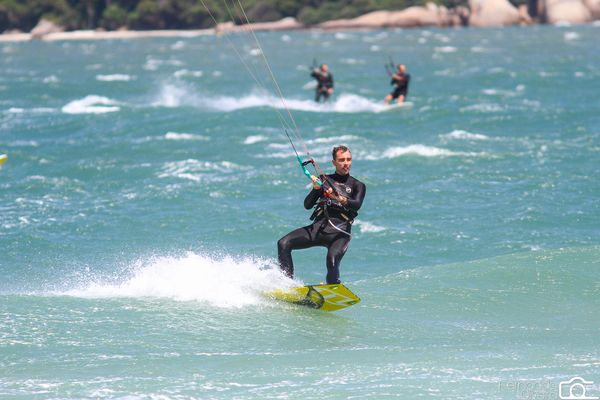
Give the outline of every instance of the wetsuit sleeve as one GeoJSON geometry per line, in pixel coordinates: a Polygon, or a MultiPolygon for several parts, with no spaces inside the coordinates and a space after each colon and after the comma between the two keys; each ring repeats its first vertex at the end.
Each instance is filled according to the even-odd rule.
{"type": "Polygon", "coordinates": [[[366,194],[366,186],[361,182],[357,182],[354,189],[354,195],[352,198],[348,198],[348,201],[346,207],[351,209],[357,211],[361,208],[364,198],[366,194]]]}
{"type": "Polygon", "coordinates": [[[334,87],[334,83],[333,76],[331,73],[330,76],[329,82],[330,88],[333,88],[334,87]]]}
{"type": "Polygon", "coordinates": [[[304,205],[305,209],[311,209],[316,204],[317,200],[321,197],[322,189],[317,190],[313,188],[308,194],[305,199],[304,201],[304,205]]]}

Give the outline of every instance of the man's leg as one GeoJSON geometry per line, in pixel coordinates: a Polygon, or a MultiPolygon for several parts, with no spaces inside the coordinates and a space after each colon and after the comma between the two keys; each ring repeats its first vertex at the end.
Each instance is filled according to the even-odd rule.
{"type": "Polygon", "coordinates": [[[329,245],[328,250],[326,262],[327,268],[327,275],[326,280],[327,284],[331,284],[340,283],[339,276],[339,266],[341,261],[343,257],[346,252],[350,242],[350,237],[344,235],[337,238],[329,245]]]}
{"type": "Polygon", "coordinates": [[[309,248],[316,245],[311,229],[312,225],[300,228],[299,228],[289,233],[278,241],[278,258],[280,267],[286,276],[293,278],[294,268],[291,254],[292,250],[309,248]]]}

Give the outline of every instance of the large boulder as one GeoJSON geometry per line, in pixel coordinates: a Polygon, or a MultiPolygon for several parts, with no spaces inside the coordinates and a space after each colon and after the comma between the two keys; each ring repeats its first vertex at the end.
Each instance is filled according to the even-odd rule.
{"type": "Polygon", "coordinates": [[[580,24],[590,22],[592,19],[592,13],[584,3],[583,0],[541,0],[545,3],[546,21],[551,24],[567,23],[574,24],[580,24]]]}
{"type": "Polygon", "coordinates": [[[515,25],[522,23],[518,9],[513,6],[508,0],[470,0],[469,2],[471,13],[469,21],[469,25],[479,27],[497,27],[515,25]]]}
{"type": "Polygon", "coordinates": [[[600,19],[600,0],[584,0],[585,5],[591,13],[592,19],[596,20],[600,19]]]}
{"type": "Polygon", "coordinates": [[[534,22],[532,18],[529,13],[528,6],[524,4],[520,4],[518,8],[519,16],[521,24],[526,25],[532,25],[534,22]]]}
{"type": "Polygon", "coordinates": [[[455,24],[450,22],[451,18],[446,8],[438,6],[432,3],[428,3],[425,7],[414,6],[398,12],[393,12],[390,18],[389,26],[400,27],[441,26],[451,25],[455,24]]]}
{"type": "Polygon", "coordinates": [[[328,30],[332,29],[375,28],[386,27],[391,13],[390,11],[374,11],[352,19],[340,19],[327,21],[318,25],[319,28],[328,30]]]}
{"type": "Polygon", "coordinates": [[[63,27],[49,20],[42,18],[35,27],[31,30],[30,34],[32,39],[41,39],[48,34],[62,32],[66,29],[63,27]]]}
{"type": "Polygon", "coordinates": [[[399,11],[376,11],[368,13],[352,19],[342,19],[329,21],[319,24],[319,28],[328,30],[337,29],[381,28],[394,27],[444,26],[457,24],[457,19],[452,16],[445,7],[440,7],[432,3],[428,3],[425,7],[415,6],[399,11]]]}

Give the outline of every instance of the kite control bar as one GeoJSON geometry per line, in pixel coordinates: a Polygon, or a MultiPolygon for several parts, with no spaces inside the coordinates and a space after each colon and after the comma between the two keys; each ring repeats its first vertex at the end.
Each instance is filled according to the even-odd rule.
{"type": "MultiPolygon", "coordinates": [[[[314,160],[312,159],[303,162],[299,156],[297,156],[297,159],[302,169],[304,174],[312,181],[313,180],[312,176],[313,176],[310,172],[306,167],[309,164],[313,164],[314,167],[314,160]]],[[[322,181],[318,179],[317,179],[313,181],[320,186],[324,185],[323,184],[322,181]]]]}

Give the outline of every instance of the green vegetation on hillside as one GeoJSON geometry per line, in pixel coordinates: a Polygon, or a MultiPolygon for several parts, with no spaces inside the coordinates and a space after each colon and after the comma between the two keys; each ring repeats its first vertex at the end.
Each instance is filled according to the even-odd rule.
{"type": "MultiPolygon", "coordinates": [[[[51,20],[69,30],[103,28],[111,31],[123,27],[142,30],[153,29],[194,29],[212,27],[214,23],[201,0],[0,0],[0,32],[12,30],[30,31],[42,17],[51,20]]],[[[251,22],[273,21],[286,17],[294,17],[305,24],[315,24],[326,20],[342,18],[352,18],[374,10],[397,10],[416,5],[423,5],[427,0],[244,0],[240,0],[251,22]]],[[[215,17],[220,22],[234,20],[239,23],[243,20],[237,0],[203,0],[215,17]]],[[[467,4],[467,0],[434,0],[433,2],[450,7],[467,4]]],[[[513,3],[521,3],[525,0],[517,0],[513,3]]]]}

